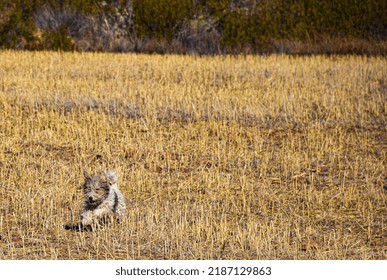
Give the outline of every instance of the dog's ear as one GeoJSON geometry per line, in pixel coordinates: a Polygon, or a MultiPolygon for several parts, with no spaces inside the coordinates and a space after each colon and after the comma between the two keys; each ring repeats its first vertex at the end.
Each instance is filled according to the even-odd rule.
{"type": "Polygon", "coordinates": [[[83,176],[84,174],[85,181],[90,181],[91,179],[91,175],[88,174],[87,171],[83,171],[83,176]]]}
{"type": "Polygon", "coordinates": [[[100,181],[103,183],[108,184],[108,182],[109,184],[108,179],[104,172],[102,172],[100,176],[100,181]]]}
{"type": "Polygon", "coordinates": [[[113,185],[113,184],[117,183],[118,179],[118,177],[114,171],[111,171],[110,170],[102,172],[101,179],[101,180],[109,185],[113,185]]]}

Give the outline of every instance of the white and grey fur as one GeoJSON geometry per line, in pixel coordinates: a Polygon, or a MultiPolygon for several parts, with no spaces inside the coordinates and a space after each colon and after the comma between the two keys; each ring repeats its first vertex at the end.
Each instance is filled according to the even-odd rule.
{"type": "Polygon", "coordinates": [[[85,181],[83,185],[84,197],[84,209],[81,215],[81,221],[80,225],[69,225],[65,226],[66,229],[79,231],[88,230],[92,230],[95,226],[106,223],[111,215],[119,220],[125,215],[126,209],[125,199],[118,187],[118,175],[113,171],[108,171],[103,171],[100,175],[96,176],[90,175],[86,172],[83,173],[85,181]]]}

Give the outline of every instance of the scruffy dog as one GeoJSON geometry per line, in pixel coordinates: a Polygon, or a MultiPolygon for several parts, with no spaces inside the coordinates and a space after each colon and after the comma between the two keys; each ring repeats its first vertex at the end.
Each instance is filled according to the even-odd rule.
{"type": "Polygon", "coordinates": [[[118,188],[118,177],[114,171],[103,171],[102,173],[96,176],[89,175],[87,172],[84,172],[85,181],[83,186],[84,196],[84,209],[81,215],[81,223],[77,225],[66,225],[64,229],[79,231],[90,231],[100,225],[108,223],[108,218],[114,216],[119,220],[124,216],[126,209],[125,201],[124,197],[118,188]]]}

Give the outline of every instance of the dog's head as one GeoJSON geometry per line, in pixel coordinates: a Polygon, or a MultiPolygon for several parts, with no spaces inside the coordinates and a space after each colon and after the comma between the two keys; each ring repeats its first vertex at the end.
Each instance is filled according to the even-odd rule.
{"type": "Polygon", "coordinates": [[[89,175],[86,171],[83,173],[85,181],[83,185],[83,189],[85,198],[85,204],[91,207],[96,207],[102,203],[106,199],[109,194],[110,188],[113,184],[117,183],[117,175],[112,171],[105,171],[97,176],[89,175]]]}

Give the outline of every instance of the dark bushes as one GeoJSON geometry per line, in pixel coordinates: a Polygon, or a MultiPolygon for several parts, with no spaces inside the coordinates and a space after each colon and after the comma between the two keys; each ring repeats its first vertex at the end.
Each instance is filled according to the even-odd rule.
{"type": "Polygon", "coordinates": [[[5,0],[0,3],[0,47],[5,48],[34,49],[51,49],[93,51],[127,51],[142,52],[215,54],[222,53],[256,53],[275,52],[298,53],[351,53],[386,54],[387,28],[387,2],[382,0],[365,1],[345,0],[294,0],[264,0],[260,1],[244,0],[127,0],[86,1],[74,0],[61,1],[25,0],[13,1],[5,0]]]}

